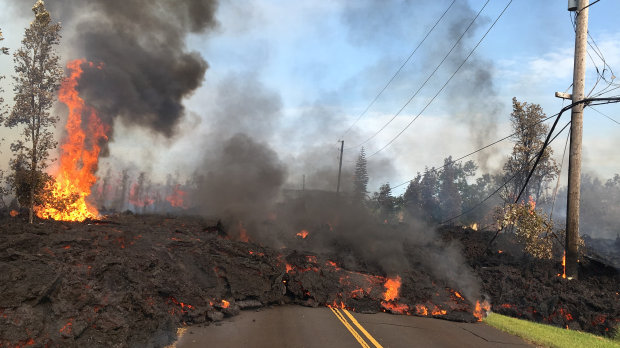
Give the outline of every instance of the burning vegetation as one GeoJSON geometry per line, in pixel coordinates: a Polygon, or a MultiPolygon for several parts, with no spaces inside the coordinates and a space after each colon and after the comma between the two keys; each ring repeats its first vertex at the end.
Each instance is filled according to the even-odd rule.
{"type": "MultiPolygon", "coordinates": [[[[139,41],[130,30],[116,38],[118,45],[114,45],[98,32],[87,30],[82,36],[110,44],[84,47],[86,58],[68,61],[65,80],[52,46],[59,43],[60,24],[54,25],[41,0],[34,5],[36,20],[29,30],[47,35],[47,55],[36,58],[48,70],[18,79],[21,88],[11,115],[3,120],[8,127],[26,126],[25,140],[15,143],[8,184],[17,198],[0,218],[0,283],[11,285],[0,288],[0,347],[98,347],[114,345],[160,347],[172,342],[178,325],[218,322],[244,309],[283,304],[338,307],[361,313],[383,312],[464,322],[479,322],[491,311],[554,325],[606,335],[618,329],[619,246],[585,237],[581,245],[607,251],[602,256],[582,248],[582,279],[574,283],[565,278],[564,231],[541,208],[551,203],[548,187],[559,171],[547,148],[529,186],[524,190],[527,201],[513,203],[548,128],[540,122],[545,116],[539,105],[513,101],[512,127],[526,130],[514,136],[515,148],[498,176],[482,175],[471,183],[479,167],[472,161],[461,163],[446,157],[442,168],[428,168],[409,183],[404,194],[395,198],[388,183],[368,197],[365,149],[360,151],[350,192],[337,193],[316,190],[284,191],[290,171],[268,144],[242,132],[216,137],[216,146],[184,183],[179,172],[168,174],[164,183],[153,182],[148,172],[99,168],[101,159],[108,155],[116,117],[134,122],[169,137],[183,115],[182,98],[198,88],[208,66],[202,57],[183,52],[183,35],[213,27],[214,2],[205,0],[188,7],[178,6],[169,11],[194,11],[202,16],[178,15],[192,22],[190,26],[158,21],[158,16],[142,8],[127,22],[128,28],[140,23],[167,24],[173,45],[180,53],[159,55],[146,39],[129,58],[125,51],[139,41]],[[57,146],[49,129],[59,120],[49,114],[55,91],[68,113],[57,166],[48,169],[49,152],[57,146]],[[39,83],[47,87],[38,109],[28,104],[27,86],[39,83]],[[155,61],[165,82],[144,92],[154,73],[135,60],[155,61]],[[473,213],[461,216],[490,192],[502,190],[473,213]],[[99,49],[110,46],[123,60],[99,49]],[[174,84],[180,75],[187,77],[183,84],[174,84]]],[[[33,43],[26,39],[16,58],[22,71],[33,43]]],[[[608,195],[620,193],[618,176],[606,184],[608,195]]],[[[601,225],[608,235],[614,226],[608,221],[601,225]]],[[[593,182],[591,190],[601,191],[601,183],[593,182]]],[[[105,33],[106,23],[92,23],[105,33]]]]}

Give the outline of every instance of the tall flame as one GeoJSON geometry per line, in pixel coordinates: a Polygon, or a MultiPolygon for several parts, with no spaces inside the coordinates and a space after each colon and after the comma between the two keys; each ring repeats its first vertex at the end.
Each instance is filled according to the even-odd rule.
{"type": "Polygon", "coordinates": [[[400,276],[397,275],[394,279],[389,278],[384,285],[386,289],[385,293],[384,294],[385,301],[389,301],[394,300],[398,298],[398,292],[401,285],[401,280],[400,276]]]}
{"type": "MultiPolygon", "coordinates": [[[[69,114],[65,128],[68,133],[61,148],[60,165],[52,189],[53,197],[59,199],[67,198],[73,195],[77,195],[77,200],[62,211],[58,210],[50,204],[39,208],[36,214],[41,218],[51,218],[56,220],[73,221],[82,221],[88,218],[95,218],[99,212],[85,200],[91,194],[91,188],[95,183],[97,179],[94,174],[97,169],[100,149],[99,142],[108,139],[107,134],[109,126],[101,122],[95,109],[85,105],[84,100],[79,97],[76,88],[83,71],[80,65],[87,61],[83,59],[78,59],[66,63],[71,75],[60,85],[59,100],[68,106],[69,114]],[[87,116],[88,122],[85,130],[82,124],[82,118],[87,116]]],[[[94,63],[90,63],[90,67],[94,67],[94,63]]]]}

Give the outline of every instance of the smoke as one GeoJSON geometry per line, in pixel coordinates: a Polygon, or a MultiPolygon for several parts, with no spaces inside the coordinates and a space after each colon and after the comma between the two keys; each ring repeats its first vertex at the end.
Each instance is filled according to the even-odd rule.
{"type": "MultiPolygon", "coordinates": [[[[185,114],[183,99],[191,95],[202,83],[209,64],[198,52],[187,51],[186,42],[187,34],[204,34],[217,27],[215,12],[218,6],[217,0],[185,0],[179,1],[167,0],[149,1],[97,0],[85,2],[76,0],[58,0],[47,4],[55,20],[60,16],[64,26],[63,35],[70,39],[69,57],[84,58],[95,65],[83,64],[84,72],[78,86],[79,95],[97,109],[102,120],[113,127],[116,120],[121,120],[127,125],[146,128],[169,139],[178,132],[178,126],[185,114]]],[[[103,156],[110,155],[106,146],[102,151],[103,156]]]]}

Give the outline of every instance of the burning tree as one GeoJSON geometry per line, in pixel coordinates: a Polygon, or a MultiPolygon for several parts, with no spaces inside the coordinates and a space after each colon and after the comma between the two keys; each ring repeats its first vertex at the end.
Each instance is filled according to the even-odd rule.
{"type": "MultiPolygon", "coordinates": [[[[524,185],[528,175],[534,164],[534,159],[539,153],[543,145],[550,126],[541,123],[546,116],[539,104],[531,104],[518,102],[516,98],[513,98],[513,111],[510,116],[512,129],[515,134],[512,138],[514,145],[512,153],[504,165],[504,177],[498,181],[506,180],[514,176],[514,179],[510,181],[502,195],[505,201],[512,202],[524,185]]],[[[547,146],[523,194],[525,197],[529,196],[533,197],[535,202],[539,202],[544,192],[545,186],[557,176],[559,169],[555,161],[551,156],[553,152],[552,147],[547,146]]]]}
{"type": "Polygon", "coordinates": [[[367,171],[367,163],[364,148],[362,147],[358,156],[355,173],[354,182],[354,200],[357,202],[363,202],[365,197],[368,192],[367,190],[367,186],[369,179],[367,171]]]}
{"type": "Polygon", "coordinates": [[[11,160],[12,171],[9,181],[21,204],[28,206],[29,210],[29,222],[33,223],[34,208],[41,200],[44,189],[52,178],[43,171],[48,165],[49,150],[56,148],[57,144],[49,128],[54,127],[59,118],[50,115],[49,111],[55,99],[53,94],[59,89],[63,76],[63,72],[59,62],[60,58],[51,45],[59,45],[61,24],[51,24],[51,14],[46,10],[43,1],[38,0],[32,9],[35,15],[35,19],[25,31],[21,46],[14,55],[15,70],[18,75],[14,77],[16,94],[14,98],[15,104],[8,117],[4,121],[7,128],[24,127],[23,138],[10,145],[15,157],[11,160]]]}

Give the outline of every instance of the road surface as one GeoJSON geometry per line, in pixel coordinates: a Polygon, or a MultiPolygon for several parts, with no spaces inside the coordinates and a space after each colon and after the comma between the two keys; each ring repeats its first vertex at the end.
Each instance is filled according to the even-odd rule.
{"type": "Polygon", "coordinates": [[[469,324],[452,322],[436,319],[380,313],[374,314],[357,314],[349,311],[324,307],[318,308],[309,308],[298,306],[277,306],[272,309],[262,309],[258,312],[254,311],[242,311],[240,315],[222,321],[220,326],[212,325],[204,327],[193,326],[188,328],[176,344],[176,348],[204,348],[208,347],[229,348],[251,347],[256,348],[326,348],[330,347],[347,348],[412,348],[416,347],[433,348],[497,348],[517,348],[534,347],[521,339],[503,332],[481,323],[469,324]]]}

